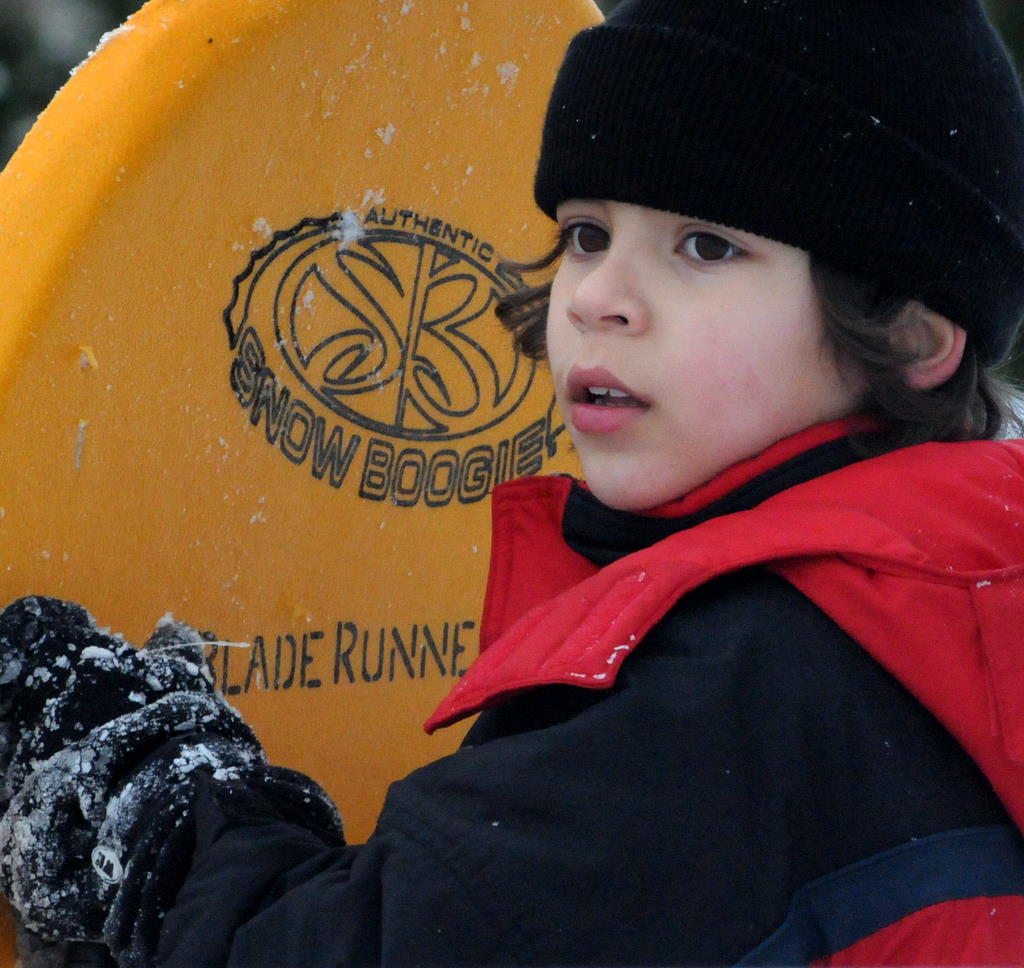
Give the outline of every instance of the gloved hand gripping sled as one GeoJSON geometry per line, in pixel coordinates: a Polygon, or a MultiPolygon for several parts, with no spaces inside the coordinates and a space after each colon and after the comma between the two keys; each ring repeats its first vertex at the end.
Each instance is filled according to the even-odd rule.
{"type": "Polygon", "coordinates": [[[252,731],[215,691],[200,637],[190,626],[164,619],[141,650],[99,628],[81,606],[49,598],[25,598],[0,611],[0,887],[29,931],[46,940],[104,940],[124,966],[147,965],[153,958],[162,917],[185,877],[194,843],[193,808],[201,785],[215,783],[219,796],[256,798],[267,812],[317,832],[328,843],[342,843],[340,818],[326,794],[304,775],[266,765],[262,748],[252,731]]]}

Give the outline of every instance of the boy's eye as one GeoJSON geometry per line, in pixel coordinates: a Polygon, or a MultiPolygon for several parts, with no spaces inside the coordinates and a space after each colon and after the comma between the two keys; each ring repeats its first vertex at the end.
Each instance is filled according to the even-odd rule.
{"type": "Polygon", "coordinates": [[[608,233],[600,227],[591,223],[578,223],[569,226],[563,230],[563,236],[567,247],[573,254],[588,254],[598,252],[607,248],[609,239],[608,233]]]}
{"type": "Polygon", "coordinates": [[[707,262],[716,262],[732,258],[741,253],[740,249],[735,245],[722,237],[710,232],[695,232],[683,238],[682,247],[686,255],[698,261],[707,262]]]}

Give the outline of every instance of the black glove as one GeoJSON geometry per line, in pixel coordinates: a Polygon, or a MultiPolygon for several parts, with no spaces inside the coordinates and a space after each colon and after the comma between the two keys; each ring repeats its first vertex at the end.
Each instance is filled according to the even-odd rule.
{"type": "MultiPolygon", "coordinates": [[[[211,795],[220,810],[250,822],[256,817],[291,823],[317,834],[327,847],[344,845],[340,816],[326,793],[307,776],[284,768],[258,765],[254,766],[194,770],[188,778],[174,783],[170,800],[147,797],[136,801],[136,808],[118,808],[100,834],[100,845],[113,833],[112,841],[130,844],[129,861],[112,902],[104,928],[104,938],[123,968],[148,968],[154,961],[162,919],[185,877],[196,838],[194,825],[196,801],[204,793],[211,795]],[[149,813],[155,807],[158,817],[149,813]]],[[[140,774],[140,787],[158,789],[140,774]]],[[[160,774],[160,762],[153,762],[156,774],[160,774]]]]}
{"type": "Polygon", "coordinates": [[[213,689],[199,636],[187,626],[164,620],[142,651],[99,629],[81,607],[50,599],[20,599],[0,613],[0,810],[0,885],[27,928],[44,939],[106,940],[123,965],[147,965],[155,948],[160,921],[186,873],[194,841],[192,810],[198,788],[207,781],[256,792],[269,812],[317,830],[328,842],[341,842],[340,819],[326,794],[305,776],[265,765],[261,747],[250,729],[213,689]]]}
{"type": "Polygon", "coordinates": [[[0,612],[0,812],[22,784],[35,764],[86,735],[91,729],[142,707],[163,695],[180,692],[214,695],[213,680],[205,660],[202,638],[191,627],[164,618],[142,652],[109,631],[97,628],[93,619],[81,606],[54,598],[21,598],[0,612]]]}

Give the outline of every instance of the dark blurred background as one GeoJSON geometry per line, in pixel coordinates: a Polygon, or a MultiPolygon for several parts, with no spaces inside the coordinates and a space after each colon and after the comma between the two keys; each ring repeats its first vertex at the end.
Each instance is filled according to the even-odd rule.
{"type": "Polygon", "coordinates": [[[0,164],[5,163],[39,113],[75,67],[94,49],[105,32],[118,26],[141,5],[141,0],[0,0],[0,164]]]}
{"type": "MultiPolygon", "coordinates": [[[[104,33],[118,26],[141,5],[141,0],[0,0],[0,168],[7,161],[38,114],[76,66],[95,48],[104,33]]],[[[1019,69],[1024,74],[1024,0],[983,0],[984,5],[1015,57],[1019,69]]],[[[607,13],[618,0],[596,0],[607,13]]],[[[1013,365],[1020,377],[1024,379],[1024,359],[1013,365]]]]}

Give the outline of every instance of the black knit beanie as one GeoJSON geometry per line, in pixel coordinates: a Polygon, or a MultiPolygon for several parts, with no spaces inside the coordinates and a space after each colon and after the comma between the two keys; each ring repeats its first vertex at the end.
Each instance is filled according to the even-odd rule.
{"type": "Polygon", "coordinates": [[[600,198],[634,203],[717,222],[798,247],[859,278],[880,281],[900,295],[919,300],[968,330],[984,363],[1005,358],[1024,307],[1024,102],[1007,54],[977,0],[624,0],[604,24],[583,31],[570,44],[549,104],[535,186],[536,203],[549,215],[567,198],[600,198]]]}

